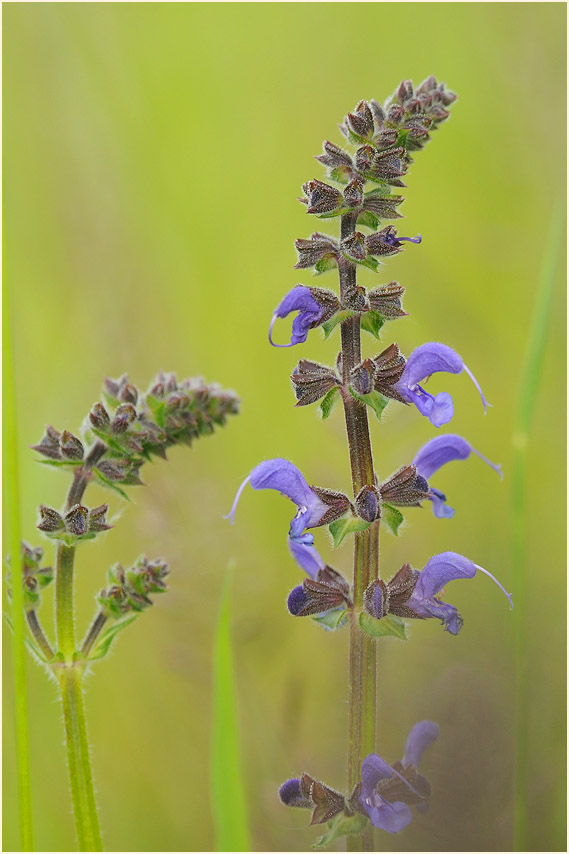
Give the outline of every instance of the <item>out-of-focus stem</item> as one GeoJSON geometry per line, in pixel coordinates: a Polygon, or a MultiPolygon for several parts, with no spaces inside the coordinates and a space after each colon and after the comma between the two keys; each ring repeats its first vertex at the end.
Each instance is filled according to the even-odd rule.
{"type": "Polygon", "coordinates": [[[53,658],[54,653],[40,624],[36,613],[34,610],[26,611],[26,618],[31,632],[39,647],[44,654],[48,662],[53,658]]]}
{"type": "Polygon", "coordinates": [[[556,271],[560,253],[564,222],[563,210],[559,209],[553,215],[536,300],[521,379],[520,393],[513,441],[514,447],[512,480],[513,528],[513,552],[514,574],[513,585],[515,633],[516,691],[515,737],[516,741],[514,809],[514,850],[529,851],[529,813],[530,752],[529,711],[531,678],[528,663],[529,652],[528,633],[528,571],[527,548],[528,517],[527,508],[527,479],[528,449],[531,425],[541,374],[556,271]]]}
{"type": "MultiPolygon", "coordinates": [[[[359,615],[363,606],[363,591],[379,574],[379,522],[375,522],[366,531],[355,534],[353,582],[354,607],[351,612],[350,635],[349,680],[348,792],[360,781],[362,760],[375,749],[377,670],[375,641],[360,630],[359,615]]],[[[374,471],[366,407],[351,395],[348,389],[350,370],[361,361],[360,330],[360,316],[355,315],[343,321],[341,327],[343,374],[342,394],[349,447],[353,490],[355,496],[364,485],[374,485],[374,471]]],[[[373,851],[373,828],[369,822],[363,834],[347,836],[348,851],[373,851]]],[[[342,297],[356,286],[356,274],[355,265],[342,262],[340,269],[340,288],[342,297]]],[[[345,238],[355,231],[355,217],[346,214],[342,217],[341,237],[345,238]]]]}

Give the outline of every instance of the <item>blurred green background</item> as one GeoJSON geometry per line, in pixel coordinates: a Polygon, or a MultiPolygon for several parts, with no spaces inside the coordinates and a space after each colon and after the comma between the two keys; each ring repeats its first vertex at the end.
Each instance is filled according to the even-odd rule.
{"type": "MultiPolygon", "coordinates": [[[[105,844],[109,850],[211,850],[215,843],[209,799],[212,636],[226,561],[236,558],[233,606],[241,733],[255,849],[304,850],[318,832],[304,829],[308,814],[280,806],[276,786],[304,770],[342,790],[345,772],[347,632],[325,633],[309,620],[293,620],[285,610],[286,595],[301,577],[285,546],[292,506],[274,493],[244,493],[233,529],[223,518],[243,477],[262,459],[280,455],[292,459],[312,482],[348,491],[350,482],[341,411],[321,425],[313,407],[295,410],[287,376],[300,356],[331,363],[340,344],[337,333],[325,343],[317,330],[296,350],[270,350],[265,334],[274,306],[296,282],[312,283],[310,272],[294,272],[294,240],[319,226],[296,201],[302,182],[323,172],[314,160],[323,139],[342,140],[335,126],[360,98],[385,99],[405,76],[417,83],[432,72],[460,94],[451,115],[407,176],[404,234],[423,233],[424,242],[388,263],[378,279],[365,270],[359,280],[368,286],[395,278],[407,286],[406,321],[386,327],[383,346],[396,339],[406,354],[423,341],[440,340],[458,349],[494,405],[486,417],[467,377],[435,377],[433,388],[452,392],[457,412],[450,428],[505,468],[503,483],[475,458],[442,471],[435,482],[457,510],[454,521],[435,520],[429,510],[409,512],[403,537],[382,536],[382,573],[388,577],[406,560],[419,569],[432,554],[449,549],[466,554],[512,588],[511,464],[515,401],[552,209],[565,187],[565,5],[560,3],[16,4],[4,5],[4,149],[5,249],[13,308],[24,537],[37,545],[36,507],[62,504],[67,478],[36,463],[28,446],[39,440],[45,423],[75,431],[97,396],[102,378],[126,372],[143,388],[160,368],[216,380],[240,392],[243,412],[226,429],[145,469],[146,486],[124,508],[110,496],[121,523],[98,544],[81,547],[76,581],[81,631],[89,619],[108,564],[131,561],[141,552],[170,558],[171,592],[120,639],[111,658],[96,668],[88,684],[87,709],[105,844]]],[[[448,592],[466,620],[461,635],[450,638],[435,620],[410,626],[411,642],[386,641],[381,647],[378,751],[391,762],[400,757],[409,727],[426,716],[439,722],[442,734],[423,762],[434,792],[429,811],[398,836],[376,835],[384,850],[507,850],[511,849],[514,687],[513,618],[501,593],[482,576],[448,592]]],[[[531,780],[531,850],[565,850],[565,598],[564,287],[560,269],[530,445],[528,553],[530,570],[531,780]]],[[[37,850],[71,850],[75,847],[56,687],[32,664],[29,673],[34,815],[37,850]]],[[[435,430],[415,410],[393,405],[371,431],[380,477],[406,463],[435,430]]],[[[4,850],[18,848],[10,657],[4,669],[4,850]]],[[[333,554],[325,533],[316,532],[317,547],[340,571],[350,573],[350,545],[333,554]]],[[[110,498],[93,486],[89,504],[110,498]]],[[[335,288],[334,273],[314,283],[335,288]]],[[[42,615],[51,630],[50,601],[42,615]]]]}

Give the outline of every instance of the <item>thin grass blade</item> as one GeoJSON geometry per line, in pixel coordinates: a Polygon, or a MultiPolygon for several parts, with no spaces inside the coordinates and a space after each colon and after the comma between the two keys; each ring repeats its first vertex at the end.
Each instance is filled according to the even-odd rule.
{"type": "Polygon", "coordinates": [[[230,594],[234,567],[230,564],[225,574],[214,644],[214,684],[212,762],[211,772],[212,782],[212,801],[217,851],[250,851],[251,847],[242,770],[234,670],[234,657],[231,630],[231,613],[230,594]]]}

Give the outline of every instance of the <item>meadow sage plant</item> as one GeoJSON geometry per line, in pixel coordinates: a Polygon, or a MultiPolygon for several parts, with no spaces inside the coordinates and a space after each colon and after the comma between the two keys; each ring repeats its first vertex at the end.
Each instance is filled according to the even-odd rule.
{"type": "Polygon", "coordinates": [[[316,848],[346,834],[348,850],[373,850],[373,826],[394,834],[411,822],[410,804],[424,809],[431,787],[417,769],[423,751],[438,737],[438,726],[431,721],[420,721],[410,733],[402,760],[390,765],[376,753],[376,639],[389,635],[405,639],[405,621],[437,618],[452,636],[460,631],[463,621],[456,608],[441,599],[442,589],[450,581],[489,572],[463,556],[449,551],[430,557],[419,571],[406,562],[387,582],[379,576],[379,538],[380,522],[396,533],[403,520],[401,509],[431,503],[436,518],[452,517],[454,512],[430,479],[445,464],[477,455],[500,474],[500,467],[487,460],[462,437],[452,434],[437,436],[418,451],[414,459],[389,477],[379,475],[373,460],[368,421],[369,411],[380,420],[387,404],[412,405],[438,429],[452,420],[454,409],[450,393],[426,391],[425,381],[434,374],[467,374],[480,395],[485,413],[488,405],[477,380],[460,355],[446,343],[423,342],[407,358],[393,342],[376,355],[362,357],[362,331],[378,339],[388,322],[407,316],[401,304],[405,288],[394,280],[367,290],[357,282],[357,271],[363,267],[380,274],[383,261],[422,241],[421,235],[401,236],[394,226],[383,221],[401,218],[403,179],[417,153],[448,115],[456,96],[431,76],[417,88],[405,80],[383,107],[376,101],[361,101],[339,126],[351,150],[326,140],[317,159],[327,170],[326,182],[315,178],[302,186],[307,213],[324,220],[340,218],[340,235],[318,232],[296,241],[297,269],[313,268],[316,274],[338,270],[339,293],[298,283],[278,304],[269,326],[269,342],[279,348],[305,343],[311,330],[321,326],[326,338],[339,326],[342,347],[333,367],[301,358],[291,377],[297,407],[319,402],[323,418],[327,418],[336,402],[343,401],[353,490],[351,497],[332,489],[311,485],[293,464],[282,457],[259,463],[239,488],[230,518],[247,482],[254,490],[277,489],[297,507],[287,535],[290,552],[307,576],[288,596],[288,609],[294,617],[310,616],[330,631],[349,623],[350,639],[348,694],[349,708],[346,794],[337,792],[306,773],[283,784],[279,795],[285,805],[312,809],[312,823],[330,825],[316,848]],[[314,544],[313,529],[328,526],[335,548],[349,535],[354,539],[353,583],[323,561],[314,544]],[[280,320],[295,313],[289,341],[279,336],[280,320]]]}
{"type": "Polygon", "coordinates": [[[40,506],[38,529],[56,543],[55,569],[43,565],[43,549],[22,542],[21,556],[25,611],[30,634],[28,645],[37,660],[55,677],[61,690],[71,790],[79,851],[102,850],[89,753],[82,689],[83,678],[93,663],[106,656],[117,634],[153,604],[152,596],[166,591],[167,561],[140,556],[128,568],[115,563],[108,571],[107,584],[96,597],[97,607],[93,621],[80,643],[76,642],[73,588],[74,564],[78,546],[112,528],[107,519],[108,504],[90,508],[84,502],[85,488],[93,481],[127,499],[127,489],[143,483],[140,474],[142,466],[156,457],[166,458],[167,449],[178,444],[190,445],[194,440],[214,432],[215,427],[224,425],[228,416],[239,412],[237,395],[196,377],[178,382],[174,374],[159,374],[144,395],[125,376],[104,381],[103,400],[94,404],[83,425],[81,437],[47,426],[44,437],[34,448],[43,458],[42,462],[71,474],[71,484],[63,508],[40,506]],[[38,618],[42,591],[55,580],[56,641],[49,639],[38,618]]]}

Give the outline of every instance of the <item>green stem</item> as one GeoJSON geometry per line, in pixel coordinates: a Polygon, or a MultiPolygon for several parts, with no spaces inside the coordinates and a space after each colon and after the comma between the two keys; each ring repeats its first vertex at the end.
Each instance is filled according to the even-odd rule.
{"type": "Polygon", "coordinates": [[[33,851],[33,843],[29,732],[26,671],[25,632],[20,526],[20,504],[18,466],[18,443],[10,309],[9,300],[9,288],[6,275],[3,296],[3,388],[4,412],[3,445],[5,514],[8,546],[12,559],[12,617],[13,635],[12,654],[14,675],[15,715],[15,736],[17,771],[20,835],[21,851],[33,851]]]}
{"type": "Polygon", "coordinates": [[[26,611],[26,617],[28,624],[30,630],[39,647],[44,654],[48,663],[54,657],[54,653],[40,624],[36,613],[33,609],[29,611],[26,611]]]}
{"type": "Polygon", "coordinates": [[[96,616],[87,633],[81,647],[81,652],[84,657],[87,657],[107,620],[107,617],[101,610],[96,616]]]}
{"type": "Polygon", "coordinates": [[[91,770],[81,682],[83,670],[75,664],[66,664],[59,670],[58,675],[62,698],[71,790],[79,851],[103,851],[91,770]]]}
{"type": "Polygon", "coordinates": [[[512,484],[513,522],[514,601],[516,680],[516,714],[515,718],[516,742],[514,806],[514,847],[516,851],[529,851],[529,795],[531,746],[530,742],[529,711],[532,684],[528,664],[529,651],[528,634],[528,594],[529,590],[527,550],[528,517],[527,506],[528,450],[531,426],[540,381],[557,266],[561,250],[564,219],[562,212],[558,209],[553,216],[540,279],[521,379],[520,393],[513,442],[514,446],[512,484]]]}
{"type": "MultiPolygon", "coordinates": [[[[364,757],[375,750],[377,674],[376,642],[360,630],[359,615],[363,606],[363,594],[366,588],[379,574],[379,522],[375,522],[366,531],[355,535],[353,581],[354,606],[351,612],[348,703],[348,792],[361,780],[361,767],[364,757]]],[[[351,396],[348,388],[351,369],[361,361],[360,316],[356,314],[341,323],[343,374],[342,394],[349,448],[354,497],[364,485],[374,485],[374,470],[366,406],[351,396]]],[[[369,822],[362,834],[347,836],[348,851],[373,851],[373,826],[369,822]]],[[[340,286],[342,298],[356,287],[356,270],[354,264],[342,263],[340,267],[340,286]]],[[[345,238],[355,231],[355,220],[352,215],[342,216],[341,237],[345,238]]]]}
{"type": "MultiPolygon", "coordinates": [[[[64,663],[57,671],[62,696],[71,791],[79,851],[101,851],[102,847],[91,768],[81,684],[82,671],[76,661],[77,654],[74,623],[73,583],[75,548],[61,544],[57,548],[56,569],[56,626],[58,649],[64,663]]],[[[104,454],[106,447],[97,441],[82,467],[76,470],[66,501],[66,510],[80,502],[91,476],[91,466],[104,454]]]]}

